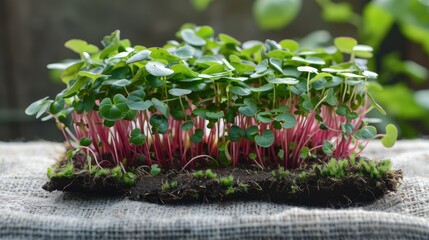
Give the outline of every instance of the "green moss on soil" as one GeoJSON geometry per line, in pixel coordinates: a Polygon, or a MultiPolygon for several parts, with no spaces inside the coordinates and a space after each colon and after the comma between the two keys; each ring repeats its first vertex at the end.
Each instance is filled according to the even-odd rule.
{"type": "Polygon", "coordinates": [[[226,168],[199,170],[180,172],[174,171],[162,172],[155,176],[141,168],[131,172],[123,173],[121,168],[88,170],[71,170],[70,164],[60,163],[51,177],[50,181],[43,186],[45,190],[75,191],[88,193],[121,194],[130,199],[167,204],[183,204],[197,202],[219,202],[231,200],[259,200],[285,203],[298,205],[340,207],[361,205],[381,197],[387,193],[396,190],[402,177],[402,171],[392,169],[390,161],[369,161],[363,158],[333,159],[326,163],[315,159],[304,164],[300,168],[288,170],[282,168],[261,170],[251,166],[240,168],[226,168]]]}

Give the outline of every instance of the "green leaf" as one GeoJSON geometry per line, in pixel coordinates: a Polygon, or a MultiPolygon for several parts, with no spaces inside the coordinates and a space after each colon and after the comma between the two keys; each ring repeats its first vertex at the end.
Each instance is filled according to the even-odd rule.
{"type": "Polygon", "coordinates": [[[102,42],[105,48],[99,53],[99,55],[100,59],[104,59],[108,56],[113,52],[114,52],[118,49],[120,40],[120,31],[118,30],[116,30],[109,36],[104,37],[103,41],[102,42]]]}
{"type": "Polygon", "coordinates": [[[347,124],[341,123],[341,129],[344,133],[351,134],[352,134],[352,133],[354,129],[354,125],[350,123],[345,123],[347,124]]]}
{"type": "Polygon", "coordinates": [[[220,64],[215,63],[213,64],[209,67],[200,73],[205,74],[210,74],[208,75],[212,74],[225,72],[225,68],[220,64]]]}
{"type": "Polygon", "coordinates": [[[169,112],[168,105],[161,101],[155,98],[152,98],[151,100],[155,108],[167,118],[169,117],[169,112]]]}
{"type": "Polygon", "coordinates": [[[311,156],[310,149],[306,146],[301,149],[300,158],[305,159],[311,156]]]}
{"type": "Polygon", "coordinates": [[[253,6],[253,13],[256,20],[260,28],[267,30],[274,30],[282,28],[289,24],[292,20],[293,21],[298,14],[301,8],[302,2],[301,0],[256,0],[253,6]]]}
{"type": "Polygon", "coordinates": [[[295,127],[297,122],[296,123],[296,119],[294,115],[290,113],[284,113],[277,115],[275,118],[275,120],[280,122],[282,123],[282,127],[286,129],[295,127]]]}
{"type": "Polygon", "coordinates": [[[44,105],[46,105],[47,102],[49,102],[48,97],[46,97],[44,98],[39,100],[33,103],[26,108],[25,113],[26,114],[32,116],[30,115],[35,115],[43,109],[44,105]]]}
{"type": "MultiPolygon", "coordinates": [[[[322,15],[325,20],[329,22],[343,23],[347,23],[352,21],[354,14],[351,4],[346,2],[334,3],[329,1],[326,3],[320,4],[322,7],[322,15]]],[[[324,1],[320,1],[318,2],[322,2],[324,1]]]]}
{"type": "Polygon", "coordinates": [[[89,78],[85,77],[81,77],[63,94],[63,98],[68,98],[77,94],[82,87],[90,81],[89,78]]]}
{"type": "Polygon", "coordinates": [[[239,45],[241,44],[238,40],[226,34],[220,33],[219,36],[220,42],[221,40],[224,44],[239,45]]]}
{"type": "Polygon", "coordinates": [[[312,67],[308,66],[301,66],[296,69],[301,72],[316,73],[317,75],[318,71],[317,68],[312,67]]]}
{"type": "Polygon", "coordinates": [[[209,55],[204,55],[200,57],[199,57],[195,63],[197,63],[199,65],[204,66],[206,67],[216,63],[219,64],[223,64],[223,62],[215,56],[209,55]]]}
{"type": "Polygon", "coordinates": [[[343,76],[349,78],[364,78],[364,76],[362,75],[360,75],[352,73],[344,72],[340,72],[342,73],[338,73],[338,75],[343,76]]]}
{"type": "Polygon", "coordinates": [[[284,84],[293,85],[299,83],[299,80],[294,78],[287,77],[285,78],[279,78],[269,79],[268,82],[270,82],[272,84],[284,84]]]}
{"type": "Polygon", "coordinates": [[[350,54],[353,52],[353,48],[357,45],[357,41],[353,38],[349,37],[338,37],[334,39],[334,43],[338,50],[344,53],[346,53],[350,54]]]}
{"type": "Polygon", "coordinates": [[[147,59],[151,53],[151,51],[145,49],[138,52],[131,57],[125,62],[128,64],[130,64],[136,62],[142,61],[147,59]]]}
{"type": "Polygon", "coordinates": [[[84,62],[82,61],[80,61],[69,66],[63,71],[60,77],[62,81],[68,85],[68,84],[71,80],[75,80],[77,77],[77,75],[80,70],[84,64],[84,62]]]}
{"type": "Polygon", "coordinates": [[[251,90],[237,86],[233,86],[229,88],[230,92],[236,95],[241,96],[246,96],[251,94],[251,90]]]}
{"type": "Polygon", "coordinates": [[[122,119],[126,120],[131,121],[136,119],[138,112],[139,111],[133,110],[128,110],[124,118],[122,119]]]}
{"type": "MultiPolygon", "coordinates": [[[[177,74],[181,74],[185,77],[188,77],[192,79],[199,80],[201,79],[199,78],[197,78],[199,73],[195,72],[187,66],[183,64],[176,64],[171,67],[171,69],[177,74]]],[[[182,79],[181,81],[183,81],[182,79]]]]}
{"type": "Polygon", "coordinates": [[[280,40],[279,44],[281,47],[287,49],[292,52],[296,51],[299,47],[299,45],[296,41],[288,39],[286,39],[281,41],[280,40]]]}
{"type": "Polygon", "coordinates": [[[99,111],[99,116],[103,118],[110,121],[114,121],[122,119],[125,117],[128,111],[127,100],[124,96],[120,94],[116,94],[113,98],[113,103],[110,98],[106,98],[101,101],[99,111]]]}
{"type": "Polygon", "coordinates": [[[254,103],[252,99],[248,98],[247,98],[243,100],[245,101],[244,102],[242,107],[241,105],[238,109],[238,111],[242,114],[246,116],[254,116],[258,110],[258,108],[256,104],[254,103]]]}
{"type": "Polygon", "coordinates": [[[191,93],[192,91],[188,89],[173,88],[168,91],[171,95],[180,97],[181,96],[187,95],[191,93]]]}
{"type": "Polygon", "coordinates": [[[332,79],[328,79],[327,83],[325,84],[325,88],[333,88],[338,86],[342,84],[344,80],[343,79],[342,77],[337,76],[333,76],[332,79]]]}
{"type": "Polygon", "coordinates": [[[307,63],[315,65],[325,65],[326,63],[322,58],[310,56],[311,57],[307,57],[306,59],[307,63]]]}
{"type": "Polygon", "coordinates": [[[376,79],[378,76],[378,74],[374,72],[366,70],[362,72],[362,76],[363,75],[368,78],[372,79],[376,79]]]}
{"type": "Polygon", "coordinates": [[[194,30],[190,29],[183,29],[180,33],[183,40],[187,43],[194,46],[204,46],[206,43],[206,41],[202,38],[197,35],[196,34],[194,30]]]}
{"type": "Polygon", "coordinates": [[[152,176],[156,176],[160,174],[161,170],[158,165],[159,164],[155,164],[151,165],[151,169],[150,172],[152,176]]]}
{"type": "Polygon", "coordinates": [[[385,129],[386,129],[386,134],[382,137],[381,141],[384,146],[388,148],[389,148],[393,147],[396,142],[398,135],[398,131],[395,125],[391,124],[388,124],[385,129]]]}
{"type": "Polygon", "coordinates": [[[220,111],[218,112],[208,112],[206,113],[206,117],[212,119],[216,119],[223,118],[224,116],[224,112],[220,111]]]}
{"type": "Polygon", "coordinates": [[[195,31],[197,35],[205,39],[213,37],[214,33],[214,29],[212,27],[208,26],[200,26],[196,28],[195,31]]]}
{"type": "Polygon", "coordinates": [[[265,59],[264,60],[257,64],[255,68],[255,72],[257,73],[261,73],[266,71],[268,68],[268,61],[269,60],[265,59]]]}
{"type": "Polygon", "coordinates": [[[114,81],[110,80],[111,81],[112,81],[111,85],[117,87],[125,87],[131,84],[131,81],[126,79],[120,79],[116,80],[112,80],[114,81]]]}
{"type": "Polygon", "coordinates": [[[229,130],[229,137],[232,142],[235,142],[240,140],[240,138],[245,136],[246,132],[240,127],[236,125],[232,125],[229,130]]]}
{"type": "Polygon", "coordinates": [[[365,45],[357,45],[353,47],[353,52],[357,57],[364,58],[372,58],[373,56],[373,48],[369,46],[365,45]]]}
{"type": "Polygon", "coordinates": [[[283,149],[280,149],[277,154],[277,156],[281,159],[283,159],[285,155],[285,154],[283,149]]]}
{"type": "Polygon", "coordinates": [[[265,92],[270,90],[273,89],[273,85],[269,83],[264,85],[263,85],[259,87],[249,87],[249,89],[253,92],[265,92]]]}
{"type": "Polygon", "coordinates": [[[254,71],[254,66],[248,64],[235,62],[231,62],[231,64],[236,71],[241,74],[245,73],[249,73],[253,71],[254,71]]]}
{"type": "Polygon", "coordinates": [[[146,138],[142,133],[140,128],[135,128],[135,129],[131,131],[130,136],[129,143],[131,143],[137,146],[141,146],[142,145],[146,142],[146,138]]]}
{"type": "Polygon", "coordinates": [[[272,122],[273,120],[268,116],[272,114],[269,112],[259,112],[258,114],[257,112],[256,118],[259,122],[266,123],[267,123],[267,124],[272,122]]]}
{"type": "Polygon", "coordinates": [[[193,57],[194,52],[194,48],[190,46],[186,45],[179,48],[178,48],[174,51],[174,55],[183,59],[188,59],[193,57]]]}
{"type": "Polygon", "coordinates": [[[338,115],[342,116],[346,116],[348,112],[350,112],[349,108],[344,104],[342,104],[338,106],[336,112],[338,115]]]}
{"type": "Polygon", "coordinates": [[[149,100],[144,101],[143,99],[145,95],[144,91],[140,90],[136,90],[136,91],[131,92],[129,96],[127,98],[127,104],[129,108],[129,109],[133,110],[142,111],[147,109],[152,106],[152,102],[149,100]]]}
{"type": "Polygon", "coordinates": [[[130,186],[135,184],[136,179],[136,175],[135,174],[131,172],[128,172],[124,174],[124,179],[123,177],[124,182],[126,185],[130,185],[130,186]]]}
{"type": "Polygon", "coordinates": [[[355,112],[349,112],[348,114],[347,112],[346,118],[349,120],[355,119],[360,116],[355,112]]]}
{"type": "Polygon", "coordinates": [[[267,130],[264,131],[262,135],[259,135],[255,136],[255,143],[259,146],[266,148],[270,147],[274,142],[275,138],[273,133],[272,131],[267,129],[267,130]]]}
{"type": "Polygon", "coordinates": [[[92,139],[87,137],[82,137],[80,140],[80,145],[83,146],[87,147],[87,146],[91,145],[92,141],[92,139]]]}
{"type": "Polygon", "coordinates": [[[203,141],[204,131],[200,129],[197,129],[196,128],[195,133],[190,136],[190,140],[194,143],[199,143],[203,141]]]}
{"type": "Polygon", "coordinates": [[[148,62],[145,66],[145,68],[150,74],[154,76],[161,77],[172,75],[174,72],[174,71],[168,68],[166,68],[166,65],[160,62],[148,62]]]}
{"type": "Polygon", "coordinates": [[[334,149],[334,145],[329,141],[325,140],[323,145],[322,150],[327,156],[332,156],[333,151],[334,149]]]}
{"type": "Polygon", "coordinates": [[[300,107],[301,107],[308,112],[312,110],[314,106],[313,105],[310,98],[307,94],[303,93],[300,97],[302,98],[302,100],[300,104],[299,103],[300,107]]]}
{"type": "Polygon", "coordinates": [[[177,62],[181,59],[169,53],[166,49],[158,47],[153,47],[148,49],[150,51],[151,51],[150,57],[153,59],[157,59],[159,60],[161,59],[166,61],[170,63],[173,62],[177,62]]]}
{"type": "Polygon", "coordinates": [[[372,95],[373,94],[369,94],[368,92],[367,96],[368,95],[372,102],[372,104],[375,108],[376,109],[383,115],[387,115],[386,111],[377,103],[375,99],[372,95]]]}
{"type": "Polygon", "coordinates": [[[270,58],[269,63],[270,61],[270,63],[278,72],[283,74],[282,63],[282,61],[276,58],[270,58]]]}
{"type": "Polygon", "coordinates": [[[191,3],[194,8],[198,11],[204,11],[209,5],[213,0],[190,0],[191,3]]]}
{"type": "Polygon", "coordinates": [[[326,77],[332,78],[333,76],[331,74],[322,72],[323,73],[319,73],[309,81],[309,84],[311,84],[318,80],[322,78],[328,78],[326,77]]]}
{"type": "Polygon", "coordinates": [[[149,121],[149,122],[152,127],[152,132],[157,133],[163,134],[167,132],[168,130],[168,122],[167,118],[163,115],[157,114],[153,114],[155,115],[152,115],[149,121]]]}
{"type": "Polygon", "coordinates": [[[99,78],[102,77],[108,77],[108,75],[101,74],[101,73],[103,70],[102,66],[97,68],[95,68],[88,71],[79,71],[77,75],[77,76],[82,77],[87,77],[93,80],[94,81],[99,78]]]}
{"type": "Polygon", "coordinates": [[[197,108],[193,110],[193,114],[202,118],[204,119],[208,118],[206,116],[206,114],[208,111],[207,109],[201,108],[197,108]]]}
{"type": "Polygon", "coordinates": [[[371,126],[366,126],[361,129],[360,129],[354,133],[354,136],[360,139],[367,140],[375,138],[377,131],[375,127],[371,126]]]}
{"type": "MultiPolygon", "coordinates": [[[[53,114],[57,114],[61,111],[63,111],[65,106],[65,100],[61,97],[56,96],[58,97],[52,103],[49,109],[49,112],[53,114]]],[[[95,104],[95,99],[91,96],[88,97],[84,99],[87,100],[92,100],[92,103],[95,104]]],[[[91,105],[91,109],[93,106],[94,105],[91,105]]],[[[90,110],[89,108],[88,112],[90,110]]]]}
{"type": "Polygon", "coordinates": [[[194,122],[192,121],[187,121],[181,124],[181,129],[185,131],[187,131],[191,130],[194,126],[194,122]]]}
{"type": "Polygon", "coordinates": [[[291,52],[283,50],[277,49],[273,50],[268,53],[268,56],[272,58],[276,58],[282,60],[288,57],[292,57],[294,55],[291,52]]]}
{"type": "MultiPolygon", "coordinates": [[[[36,119],[37,119],[49,111],[50,107],[51,106],[53,101],[51,100],[47,100],[42,104],[40,109],[36,115],[36,119]]],[[[50,116],[49,114],[48,116],[50,116]]]]}
{"type": "Polygon", "coordinates": [[[115,125],[115,121],[105,120],[104,119],[103,124],[104,126],[109,127],[113,127],[115,125]]]}
{"type": "Polygon", "coordinates": [[[247,128],[246,131],[246,135],[245,135],[247,139],[252,140],[253,140],[256,135],[258,134],[258,127],[256,126],[251,126],[247,128]]]}
{"type": "Polygon", "coordinates": [[[98,52],[99,50],[97,46],[90,44],[89,44],[85,41],[77,39],[71,39],[65,43],[65,47],[79,54],[82,54],[83,52],[94,53],[98,52]]]}
{"type": "Polygon", "coordinates": [[[334,94],[334,90],[335,89],[331,88],[327,91],[327,95],[326,102],[331,106],[336,106],[338,104],[338,100],[334,94]]]}

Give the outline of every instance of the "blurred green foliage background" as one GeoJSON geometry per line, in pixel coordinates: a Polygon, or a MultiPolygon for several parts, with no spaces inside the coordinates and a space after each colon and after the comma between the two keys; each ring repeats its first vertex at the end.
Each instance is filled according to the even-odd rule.
{"type": "Polygon", "coordinates": [[[122,1],[106,0],[42,0],[38,1],[24,0],[0,0],[0,55],[0,140],[28,140],[38,138],[53,140],[63,140],[53,122],[42,123],[24,114],[24,109],[32,102],[45,96],[54,96],[63,86],[59,84],[53,84],[46,69],[47,64],[66,58],[76,58],[62,46],[69,38],[80,38],[97,45],[103,36],[119,28],[123,38],[128,38],[135,44],[150,46],[163,45],[168,39],[174,39],[175,31],[184,23],[190,22],[200,25],[212,25],[216,31],[229,34],[242,41],[254,39],[263,40],[267,38],[277,40],[292,38],[300,41],[301,46],[316,47],[330,46],[334,37],[347,35],[357,38],[359,43],[374,46],[374,60],[368,64],[380,75],[379,81],[384,88],[372,88],[372,94],[388,113],[385,117],[373,112],[369,117],[382,118],[384,123],[395,123],[399,128],[401,138],[429,137],[429,0],[364,0],[360,1],[326,0],[305,1],[301,0],[186,0],[181,1],[173,0],[154,1],[144,0],[126,0],[122,1]]]}
{"type": "MultiPolygon", "coordinates": [[[[346,24],[355,31],[355,35],[359,42],[374,47],[376,57],[369,65],[379,73],[379,81],[383,86],[383,88],[372,89],[372,94],[388,112],[388,116],[384,116],[374,112],[370,113],[370,117],[383,119],[383,123],[374,124],[382,130],[385,124],[392,122],[399,126],[402,138],[426,137],[429,132],[429,93],[428,86],[429,72],[427,68],[429,56],[429,0],[377,0],[367,1],[357,9],[348,1],[315,0],[319,7],[324,21],[335,24],[346,24]],[[402,57],[399,51],[400,47],[391,42],[391,34],[399,34],[406,39],[420,45],[420,49],[423,53],[418,54],[424,58],[421,64],[417,62],[418,55],[415,60],[412,55],[407,59],[402,57]],[[387,51],[383,49],[385,46],[390,47],[387,51]]],[[[259,27],[264,30],[275,30],[286,28],[300,13],[306,10],[302,8],[303,0],[256,0],[253,4],[253,15],[259,27]]],[[[333,39],[325,39],[321,42],[316,31],[303,40],[314,46],[323,45],[333,39]]],[[[191,0],[196,10],[203,11],[209,6],[212,0],[191,0]]]]}

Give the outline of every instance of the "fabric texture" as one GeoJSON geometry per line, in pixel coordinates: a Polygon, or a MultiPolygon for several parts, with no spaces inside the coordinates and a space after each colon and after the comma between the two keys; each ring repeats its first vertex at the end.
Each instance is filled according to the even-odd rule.
{"type": "Polygon", "coordinates": [[[362,155],[380,159],[391,158],[395,168],[403,169],[405,177],[398,192],[389,194],[367,206],[343,209],[309,208],[263,202],[233,202],[218,204],[200,204],[174,206],[124,200],[119,197],[91,196],[58,192],[47,192],[40,188],[46,180],[46,168],[54,163],[64,152],[63,144],[47,142],[13,143],[0,143],[0,239],[7,239],[429,239],[429,141],[424,140],[400,141],[393,149],[387,150],[381,147],[379,142],[371,143],[362,155]]]}

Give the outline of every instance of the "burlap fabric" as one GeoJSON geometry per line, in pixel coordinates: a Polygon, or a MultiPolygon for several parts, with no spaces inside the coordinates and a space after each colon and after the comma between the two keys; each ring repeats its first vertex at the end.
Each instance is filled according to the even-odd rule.
{"type": "Polygon", "coordinates": [[[0,143],[0,238],[7,239],[168,239],[429,239],[429,152],[429,141],[419,140],[399,142],[393,150],[385,150],[376,142],[367,148],[366,155],[379,158],[391,157],[395,167],[403,168],[405,175],[403,184],[398,192],[390,194],[368,206],[338,210],[307,208],[262,202],[235,202],[231,203],[179,206],[166,206],[120,199],[116,197],[91,197],[59,192],[48,193],[40,188],[46,180],[46,170],[64,150],[61,144],[46,142],[18,143],[0,143]]]}

